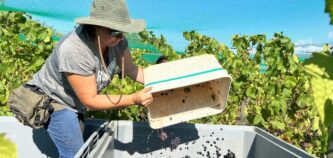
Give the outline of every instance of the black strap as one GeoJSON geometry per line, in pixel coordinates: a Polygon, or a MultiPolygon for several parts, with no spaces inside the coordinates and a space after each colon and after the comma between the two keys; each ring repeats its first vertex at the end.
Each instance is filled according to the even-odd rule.
{"type": "Polygon", "coordinates": [[[27,88],[34,92],[38,94],[46,94],[44,93],[43,92],[39,87],[35,85],[23,84],[23,87],[27,88]]]}

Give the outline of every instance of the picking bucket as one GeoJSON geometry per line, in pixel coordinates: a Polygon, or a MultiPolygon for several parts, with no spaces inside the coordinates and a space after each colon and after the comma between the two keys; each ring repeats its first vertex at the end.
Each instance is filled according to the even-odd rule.
{"type": "Polygon", "coordinates": [[[145,87],[153,87],[151,92],[154,98],[153,103],[148,106],[148,118],[150,127],[156,129],[186,121],[217,114],[224,110],[232,78],[228,74],[226,70],[222,69],[221,66],[214,55],[201,55],[199,56],[193,57],[150,66],[145,69],[144,72],[145,87]]]}

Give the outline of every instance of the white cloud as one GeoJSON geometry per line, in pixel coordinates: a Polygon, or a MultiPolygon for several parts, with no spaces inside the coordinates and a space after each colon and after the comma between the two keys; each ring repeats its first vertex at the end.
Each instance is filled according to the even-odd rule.
{"type": "Polygon", "coordinates": [[[322,46],[312,45],[308,45],[304,46],[295,46],[294,51],[297,52],[315,52],[322,51],[323,46],[322,48],[322,46]]]}
{"type": "Polygon", "coordinates": [[[294,42],[296,46],[301,45],[311,45],[315,44],[313,40],[310,38],[306,38],[308,39],[300,39],[295,42],[294,42]]]}
{"type": "Polygon", "coordinates": [[[329,39],[333,39],[333,31],[329,31],[328,33],[328,37],[329,39]]]}
{"type": "MultiPolygon", "coordinates": [[[[306,39],[300,39],[295,42],[294,41],[295,46],[294,51],[297,52],[317,52],[322,51],[323,46],[322,45],[322,44],[315,43],[312,39],[313,38],[308,38],[306,39]]],[[[327,35],[333,39],[333,31],[330,31],[327,35]]]]}

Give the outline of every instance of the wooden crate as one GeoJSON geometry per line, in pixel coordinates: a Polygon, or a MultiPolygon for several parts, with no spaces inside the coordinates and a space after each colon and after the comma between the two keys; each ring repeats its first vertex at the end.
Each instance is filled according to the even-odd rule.
{"type": "Polygon", "coordinates": [[[226,70],[222,69],[221,66],[213,55],[202,55],[200,56],[192,57],[184,59],[161,64],[150,66],[144,70],[145,86],[146,87],[152,86],[152,93],[154,98],[154,102],[148,106],[148,118],[150,126],[155,129],[175,124],[186,121],[217,114],[223,111],[225,106],[232,78],[228,74],[226,70]]]}

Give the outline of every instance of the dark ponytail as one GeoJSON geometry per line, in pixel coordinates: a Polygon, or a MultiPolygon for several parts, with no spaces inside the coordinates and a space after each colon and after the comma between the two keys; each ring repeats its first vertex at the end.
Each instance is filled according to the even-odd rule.
{"type": "Polygon", "coordinates": [[[89,38],[93,40],[96,39],[96,27],[95,25],[91,25],[86,24],[82,25],[82,32],[88,34],[89,38]]]}

